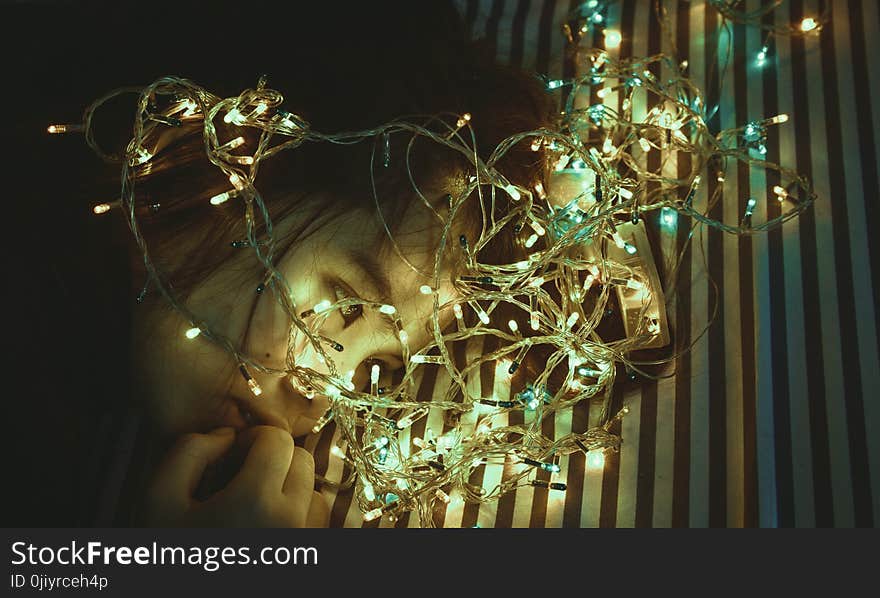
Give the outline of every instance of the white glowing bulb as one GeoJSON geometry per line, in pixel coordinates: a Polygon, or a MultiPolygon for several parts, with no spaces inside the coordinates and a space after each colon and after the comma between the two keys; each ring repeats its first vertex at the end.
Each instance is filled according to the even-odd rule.
{"type": "Polygon", "coordinates": [[[331,301],[324,299],[318,303],[313,307],[313,311],[317,314],[323,313],[329,309],[331,305],[331,301]]]}
{"type": "Polygon", "coordinates": [[[339,458],[344,458],[345,454],[343,450],[339,447],[337,445],[333,445],[330,450],[331,454],[339,458]]]}
{"type": "Polygon", "coordinates": [[[463,312],[461,307],[460,304],[454,304],[453,307],[453,311],[456,318],[460,318],[463,316],[463,312]]]}
{"type": "Polygon", "coordinates": [[[197,327],[193,327],[188,329],[185,333],[186,338],[190,339],[194,339],[195,338],[201,333],[201,329],[197,327]]]}
{"type": "Polygon", "coordinates": [[[606,154],[609,154],[613,152],[615,148],[612,142],[610,136],[604,140],[602,151],[606,154]]]}
{"type": "Polygon", "coordinates": [[[538,315],[535,311],[530,314],[530,326],[532,330],[537,331],[539,328],[539,322],[538,315]]]}
{"type": "Polygon", "coordinates": [[[813,30],[817,28],[818,24],[816,20],[810,17],[807,17],[802,20],[800,24],[800,29],[804,32],[808,32],[813,30]]]}
{"type": "Polygon", "coordinates": [[[384,314],[387,315],[392,315],[396,313],[396,309],[393,305],[384,304],[379,308],[379,312],[384,314]]]}
{"type": "Polygon", "coordinates": [[[531,248],[537,241],[539,237],[537,234],[532,234],[525,242],[524,244],[526,248],[531,248]]]}
{"type": "Polygon", "coordinates": [[[377,364],[373,364],[371,368],[371,374],[370,376],[371,384],[377,384],[380,376],[380,366],[377,364]]]}
{"type": "Polygon", "coordinates": [[[595,450],[591,451],[587,454],[587,466],[591,469],[600,469],[604,468],[605,460],[605,455],[603,451],[595,450]]]}
{"type": "Polygon", "coordinates": [[[511,331],[515,333],[518,331],[518,325],[516,321],[516,320],[511,319],[510,321],[509,319],[508,325],[511,331]]]}
{"type": "Polygon", "coordinates": [[[644,284],[642,282],[635,279],[629,279],[626,284],[627,288],[633,289],[634,290],[638,290],[644,288],[644,284]]]}
{"type": "Polygon", "coordinates": [[[477,312],[478,317],[483,324],[485,325],[489,324],[490,320],[490,319],[487,313],[481,309],[480,308],[477,312]]]}
{"type": "Polygon", "coordinates": [[[604,99],[611,92],[611,88],[609,87],[604,87],[598,91],[597,94],[598,97],[604,99]]]}
{"type": "Polygon", "coordinates": [[[406,344],[408,341],[408,335],[406,331],[405,330],[401,330],[398,335],[401,342],[401,343],[406,344]]]}
{"type": "Polygon", "coordinates": [[[787,122],[789,119],[789,115],[784,113],[776,116],[770,119],[768,124],[781,124],[787,122]]]}
{"type": "Polygon", "coordinates": [[[620,46],[622,38],[621,33],[616,30],[607,30],[607,28],[604,32],[605,44],[606,49],[614,49],[620,46]]]}
{"type": "Polygon", "coordinates": [[[421,294],[430,295],[433,291],[432,287],[428,285],[421,285],[419,289],[419,290],[421,294]]]}
{"type": "Polygon", "coordinates": [[[366,499],[370,501],[375,500],[376,496],[373,487],[370,483],[365,482],[363,486],[364,495],[366,499]]]}
{"type": "Polygon", "coordinates": [[[240,191],[244,189],[244,183],[240,176],[236,173],[232,173],[229,177],[230,183],[234,186],[237,191],[240,191]]]}
{"type": "Polygon", "coordinates": [[[364,521],[369,522],[381,517],[382,513],[382,508],[376,508],[364,513],[363,517],[364,521]]]}
{"type": "Polygon", "coordinates": [[[583,292],[587,291],[591,288],[594,283],[596,278],[594,275],[590,274],[586,278],[583,284],[583,292]]]}
{"type": "Polygon", "coordinates": [[[651,150],[651,146],[649,142],[645,139],[643,138],[639,138],[638,142],[643,151],[648,152],[651,150]]]}
{"type": "Polygon", "coordinates": [[[629,190],[621,186],[618,190],[618,194],[622,197],[626,199],[632,199],[633,197],[633,193],[629,190]]]}
{"type": "Polygon", "coordinates": [[[579,313],[575,312],[573,312],[568,318],[566,324],[566,328],[570,328],[576,323],[579,318],[579,313]]]}
{"type": "Polygon", "coordinates": [[[242,113],[236,108],[234,108],[228,112],[224,116],[223,121],[228,124],[233,123],[238,124],[243,121],[242,113]]]}
{"type": "Polygon", "coordinates": [[[257,116],[260,115],[268,109],[268,105],[265,103],[260,102],[254,110],[253,115],[257,116]]]}
{"type": "Polygon", "coordinates": [[[535,182],[534,188],[536,192],[541,199],[545,199],[546,197],[546,192],[541,182],[537,182],[536,184],[535,182]]]}
{"type": "Polygon", "coordinates": [[[536,288],[541,286],[544,284],[545,280],[544,278],[539,276],[529,282],[528,286],[536,288]]]}
{"type": "Polygon", "coordinates": [[[130,163],[133,166],[141,165],[148,161],[152,158],[152,154],[143,148],[138,148],[135,153],[135,155],[131,158],[130,163]]]}
{"type": "Polygon", "coordinates": [[[516,187],[511,184],[509,184],[503,188],[513,200],[518,201],[521,197],[520,193],[516,187]]]}
{"type": "Polygon", "coordinates": [[[344,387],[352,392],[355,388],[353,381],[353,378],[355,374],[354,370],[349,370],[346,374],[343,383],[344,387]]]}
{"type": "Polygon", "coordinates": [[[224,203],[230,199],[231,193],[227,191],[214,196],[209,200],[211,205],[220,205],[224,203]]]}
{"type": "Polygon", "coordinates": [[[95,205],[93,209],[93,213],[97,215],[102,214],[108,212],[111,208],[110,204],[105,203],[95,205]]]}

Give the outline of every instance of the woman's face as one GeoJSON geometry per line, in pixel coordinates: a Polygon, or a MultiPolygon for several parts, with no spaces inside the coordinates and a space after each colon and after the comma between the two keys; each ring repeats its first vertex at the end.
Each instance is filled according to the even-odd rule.
{"type": "MultiPolygon", "coordinates": [[[[328,407],[328,400],[319,393],[310,401],[286,377],[250,371],[264,392],[255,398],[230,355],[203,336],[190,340],[184,334],[192,325],[175,312],[155,310],[136,313],[134,324],[134,355],[135,392],[146,401],[164,430],[177,433],[228,425],[240,428],[252,424],[266,424],[284,428],[295,436],[306,434],[328,407]]],[[[394,249],[373,209],[362,209],[343,214],[296,241],[277,264],[291,286],[299,314],[325,299],[333,303],[348,296],[389,304],[397,309],[413,353],[433,340],[429,325],[434,298],[419,291],[420,287],[433,281],[413,270],[394,249]]],[[[215,331],[238,343],[243,352],[268,368],[285,369],[291,322],[270,288],[257,295],[254,274],[264,272],[250,249],[242,249],[242,257],[232,260],[195,288],[186,305],[215,331]]],[[[372,308],[330,312],[318,332],[344,346],[342,353],[324,345],[325,353],[333,360],[340,375],[355,370],[354,384],[361,390],[368,379],[368,367],[377,361],[385,374],[402,366],[399,340],[388,318],[372,308]]],[[[419,271],[431,273],[442,228],[438,218],[417,204],[410,204],[394,237],[401,252],[419,271]]],[[[325,373],[330,371],[299,332],[294,338],[296,363],[325,373]]],[[[441,270],[440,305],[455,296],[446,270],[441,270]]],[[[276,228],[276,238],[282,238],[285,229],[297,224],[294,217],[276,228]]],[[[451,310],[441,311],[441,327],[453,320],[451,310]]]]}

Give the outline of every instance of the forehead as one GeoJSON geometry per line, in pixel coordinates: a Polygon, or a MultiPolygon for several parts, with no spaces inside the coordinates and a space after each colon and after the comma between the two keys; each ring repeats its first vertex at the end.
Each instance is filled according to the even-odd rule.
{"type": "MultiPolygon", "coordinates": [[[[349,213],[335,228],[329,240],[345,257],[358,260],[354,266],[372,263],[387,276],[396,293],[418,290],[421,285],[432,284],[439,247],[445,224],[442,219],[415,197],[396,217],[386,214],[379,214],[373,205],[349,213]]],[[[444,274],[448,276],[448,255],[438,261],[442,280],[444,274]]]]}

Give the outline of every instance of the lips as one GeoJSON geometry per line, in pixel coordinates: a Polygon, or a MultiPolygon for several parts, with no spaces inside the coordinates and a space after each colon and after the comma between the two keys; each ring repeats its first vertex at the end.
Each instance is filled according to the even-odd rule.
{"type": "Polygon", "coordinates": [[[243,399],[237,396],[232,396],[231,398],[237,408],[239,416],[244,423],[243,427],[247,427],[261,425],[268,425],[287,430],[290,428],[290,424],[283,418],[274,413],[263,405],[263,401],[259,398],[251,398],[243,399]]]}

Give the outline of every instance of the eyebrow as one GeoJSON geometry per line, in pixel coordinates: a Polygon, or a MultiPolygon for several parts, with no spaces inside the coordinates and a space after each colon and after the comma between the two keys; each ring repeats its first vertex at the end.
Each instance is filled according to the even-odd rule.
{"type": "MultiPolygon", "coordinates": [[[[363,297],[363,298],[385,304],[394,304],[391,298],[392,290],[391,283],[386,271],[382,268],[376,253],[351,250],[346,253],[347,258],[367,281],[375,293],[372,298],[363,297]]],[[[383,333],[397,337],[397,328],[391,318],[384,316],[379,316],[379,326],[383,333]]]]}
{"type": "Polygon", "coordinates": [[[385,304],[392,304],[392,286],[387,273],[381,265],[376,254],[353,250],[348,252],[346,256],[349,261],[361,271],[359,273],[365,277],[375,293],[373,300],[385,304]]]}

